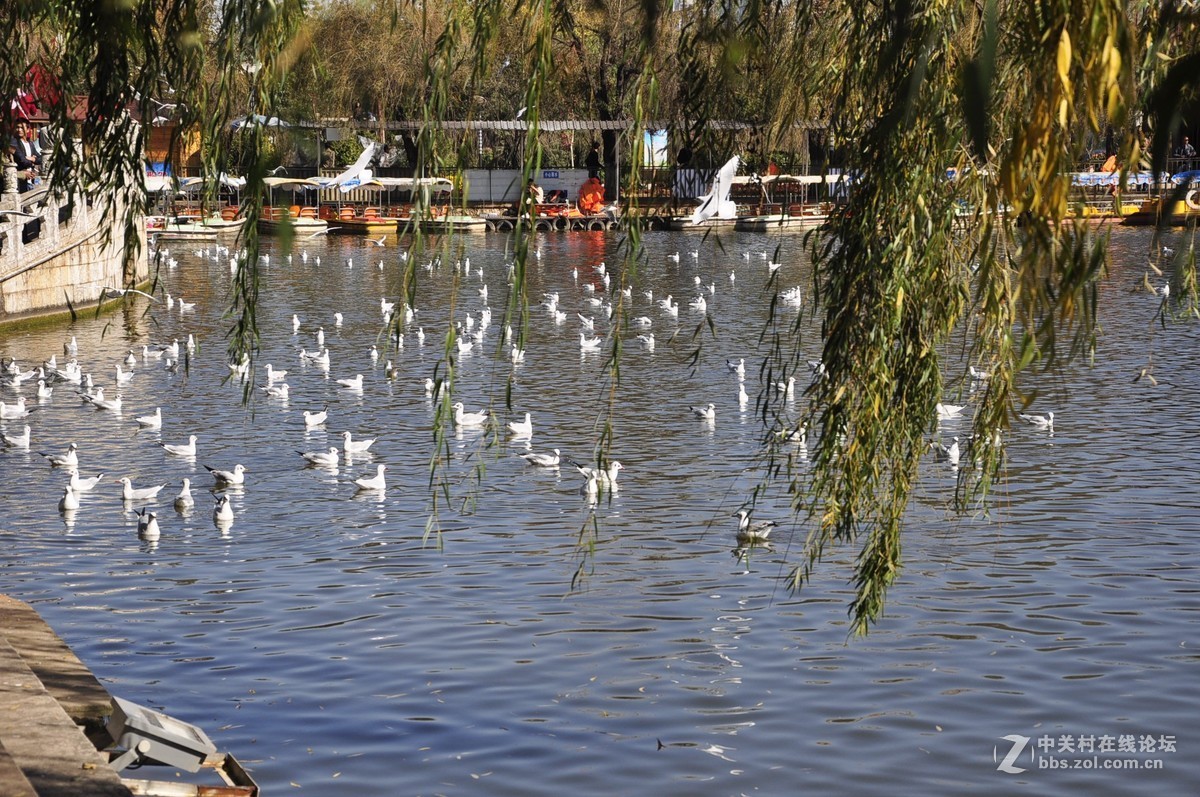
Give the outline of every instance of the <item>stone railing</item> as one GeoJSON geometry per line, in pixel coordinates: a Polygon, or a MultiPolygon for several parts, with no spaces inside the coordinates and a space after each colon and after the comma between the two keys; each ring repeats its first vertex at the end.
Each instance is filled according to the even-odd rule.
{"type": "MultiPolygon", "coordinates": [[[[16,192],[15,169],[10,162],[4,170],[3,194],[0,198],[0,322],[84,305],[103,299],[108,289],[119,289],[147,280],[147,263],[144,224],[137,230],[140,246],[128,248],[123,223],[107,224],[104,203],[83,192],[57,197],[44,187],[20,194],[16,192]]],[[[123,207],[118,205],[110,219],[123,217],[123,207]]]]}

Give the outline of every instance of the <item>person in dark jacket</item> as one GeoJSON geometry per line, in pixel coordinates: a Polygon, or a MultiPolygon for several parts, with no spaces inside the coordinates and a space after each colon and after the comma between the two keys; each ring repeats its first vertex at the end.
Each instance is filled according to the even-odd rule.
{"type": "Polygon", "coordinates": [[[597,142],[593,142],[592,147],[585,160],[585,165],[588,171],[589,178],[599,178],[601,166],[600,151],[600,144],[597,142]]]}

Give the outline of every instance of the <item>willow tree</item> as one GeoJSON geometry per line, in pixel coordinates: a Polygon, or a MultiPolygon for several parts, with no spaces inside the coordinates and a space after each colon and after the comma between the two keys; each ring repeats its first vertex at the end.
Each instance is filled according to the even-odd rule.
{"type": "MultiPolygon", "coordinates": [[[[417,166],[432,153],[438,121],[461,111],[462,86],[485,86],[495,59],[518,43],[527,121],[525,180],[538,164],[541,102],[565,68],[598,54],[608,71],[589,88],[597,114],[628,118],[631,130],[663,115],[700,125],[725,107],[739,81],[758,76],[763,84],[744,101],[783,137],[799,119],[825,118],[856,179],[848,201],[813,245],[821,312],[822,376],[808,388],[807,421],[817,440],[809,481],[789,481],[794,508],[810,530],[791,582],[799,588],[833,545],[857,546],[852,628],[863,633],[881,616],[887,589],[900,571],[904,512],[938,402],[963,367],[943,354],[954,330],[970,327],[971,361],[992,374],[976,413],[972,466],[962,470],[959,495],[964,506],[985,496],[1003,461],[1004,432],[1013,413],[1030,399],[1018,385],[1036,382],[1037,373],[1094,348],[1096,287],[1106,263],[1106,241],[1072,224],[1066,172],[1079,160],[1083,137],[1109,124],[1118,130],[1122,164],[1139,161],[1139,125],[1154,135],[1153,163],[1161,167],[1182,100],[1195,99],[1200,62],[1195,4],[1100,0],[836,2],[594,2],[576,6],[562,0],[480,0],[451,15],[424,58],[424,129],[418,137],[417,166]],[[678,82],[664,106],[657,74],[666,64],[678,82]]],[[[0,92],[13,96],[31,62],[39,59],[61,76],[63,95],[88,94],[88,118],[81,131],[98,170],[55,169],[53,185],[66,187],[92,175],[141,173],[125,111],[171,88],[190,103],[182,120],[200,127],[215,169],[222,124],[235,110],[271,114],[290,68],[306,45],[299,0],[228,0],[211,8],[194,0],[18,2],[0,8],[0,21],[9,32],[0,73],[0,92]],[[235,86],[248,90],[235,107],[235,86]]],[[[231,295],[230,357],[253,354],[256,345],[257,259],[252,231],[249,256],[231,295]]],[[[767,330],[777,345],[767,365],[797,372],[800,326],[776,317],[767,330]]],[[[527,232],[519,225],[509,321],[524,328],[527,232]]],[[[1170,299],[1195,307],[1193,257],[1177,275],[1170,299]]],[[[611,337],[611,401],[620,401],[621,325],[611,337]]],[[[624,280],[635,284],[640,230],[630,222],[624,280]]],[[[253,169],[247,194],[251,232],[261,198],[261,169],[253,169]]],[[[430,6],[394,0],[392,19],[430,6]]],[[[765,428],[793,423],[766,407],[765,428]]],[[[600,462],[612,428],[598,432],[600,462]]],[[[64,99],[51,113],[66,124],[64,99]]],[[[453,352],[448,339],[446,361],[452,384],[453,352]]]]}

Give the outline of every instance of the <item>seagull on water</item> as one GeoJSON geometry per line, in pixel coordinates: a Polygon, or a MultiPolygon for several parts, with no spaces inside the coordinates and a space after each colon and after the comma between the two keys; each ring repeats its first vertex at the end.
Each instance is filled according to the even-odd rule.
{"type": "Polygon", "coordinates": [[[288,372],[287,370],[280,370],[274,369],[271,363],[267,363],[264,367],[266,372],[268,383],[282,380],[287,376],[288,372]]]}
{"type": "Polygon", "coordinates": [[[156,541],[161,537],[159,525],[156,518],[156,513],[152,511],[148,512],[143,508],[138,514],[138,534],[139,538],[149,541],[156,541]]]}
{"type": "Polygon", "coordinates": [[[642,343],[645,350],[649,352],[654,352],[656,344],[655,341],[655,337],[653,333],[650,333],[646,335],[638,335],[637,340],[642,343]]]}
{"type": "Polygon", "coordinates": [[[960,456],[959,438],[955,436],[950,446],[946,446],[938,441],[933,441],[929,444],[934,453],[935,457],[938,461],[945,461],[954,466],[959,466],[960,456]]]}
{"type": "Polygon", "coordinates": [[[195,457],[197,436],[193,434],[189,436],[188,442],[184,444],[174,444],[158,443],[167,453],[179,456],[188,457],[195,457]]]}
{"type": "Polygon", "coordinates": [[[68,486],[63,487],[63,493],[62,497],[58,503],[58,508],[60,512],[71,512],[80,509],[80,500],[77,494],[68,486]]]}
{"type": "Polygon", "coordinates": [[[711,421],[715,420],[715,404],[710,403],[705,406],[690,406],[689,409],[695,417],[702,420],[711,421]]]}
{"type": "Polygon", "coordinates": [[[180,492],[174,500],[174,507],[176,511],[185,511],[194,506],[194,500],[190,490],[190,479],[185,477],[182,481],[182,486],[180,492]]]}
{"type": "Polygon", "coordinates": [[[92,490],[102,478],[104,474],[99,472],[95,477],[80,478],[77,471],[72,470],[69,486],[72,491],[78,493],[92,490]]]}
{"type": "Polygon", "coordinates": [[[70,443],[65,454],[49,454],[38,452],[48,460],[52,467],[78,467],[77,446],[75,443],[70,443]]]}
{"type": "Polygon", "coordinates": [[[739,510],[734,516],[739,518],[739,524],[736,534],[736,538],[739,544],[743,544],[759,542],[765,542],[777,524],[772,520],[751,522],[751,513],[747,510],[739,510]]]}
{"type": "Polygon", "coordinates": [[[340,460],[339,450],[335,447],[330,447],[327,452],[316,451],[310,452],[306,452],[296,451],[312,465],[324,467],[331,467],[336,468],[340,460]]]}
{"type": "Polygon", "coordinates": [[[944,420],[959,417],[965,408],[965,405],[958,405],[944,404],[939,402],[935,407],[937,414],[939,420],[944,420]]]}
{"type": "Polygon", "coordinates": [[[243,485],[245,480],[244,475],[246,471],[245,467],[240,463],[235,465],[233,470],[229,471],[216,469],[206,465],[204,467],[211,473],[218,484],[243,485]]]}
{"type": "Polygon", "coordinates": [[[510,421],[507,425],[508,430],[516,437],[521,438],[528,438],[532,436],[533,431],[530,413],[526,411],[524,421],[510,421]]]}
{"type": "Polygon", "coordinates": [[[548,468],[558,468],[560,461],[560,452],[557,448],[551,453],[526,452],[519,455],[529,464],[537,467],[548,468]]]}
{"type": "Polygon", "coordinates": [[[376,440],[376,438],[356,441],[352,439],[352,434],[349,430],[342,433],[343,441],[343,448],[347,456],[354,454],[362,454],[367,452],[376,440]]]}
{"type": "Polygon", "coordinates": [[[363,387],[363,378],[362,374],[358,374],[352,378],[344,378],[336,380],[339,385],[345,388],[356,391],[362,391],[363,387]]]}
{"type": "Polygon", "coordinates": [[[1046,416],[1027,414],[1020,414],[1019,418],[1029,423],[1038,429],[1053,431],[1054,412],[1048,412],[1046,416]]]}
{"type": "Polygon", "coordinates": [[[618,473],[625,468],[620,462],[615,460],[610,463],[606,469],[599,469],[573,462],[572,463],[577,470],[589,480],[594,480],[601,485],[616,489],[618,473]]]}
{"type": "Polygon", "coordinates": [[[0,400],[0,419],[7,420],[14,420],[28,416],[30,413],[26,406],[25,397],[19,396],[14,404],[6,404],[0,400]]]}
{"type": "Polygon", "coordinates": [[[154,413],[150,415],[136,417],[135,420],[138,425],[143,428],[159,429],[162,425],[162,417],[161,408],[156,408],[154,413]]]}
{"type": "Polygon", "coordinates": [[[269,385],[261,389],[270,397],[283,399],[286,400],[289,396],[289,386],[287,382],[269,385]]]}
{"type": "Polygon", "coordinates": [[[215,523],[231,523],[235,517],[227,495],[221,494],[214,497],[216,502],[213,512],[213,519],[215,523]]]}
{"type": "Polygon", "coordinates": [[[164,484],[153,487],[143,488],[134,488],[129,477],[122,477],[121,481],[122,485],[122,495],[124,501],[134,501],[153,500],[157,495],[166,485],[164,484]]]}
{"type": "Polygon", "coordinates": [[[603,339],[598,337],[588,339],[582,331],[579,335],[579,343],[581,352],[587,352],[598,351],[603,343],[603,339]]]}
{"type": "Polygon", "coordinates": [[[378,491],[383,492],[386,488],[386,482],[384,474],[386,467],[384,464],[378,464],[375,477],[362,477],[356,478],[354,482],[359,491],[378,491]]]}
{"type": "Polygon", "coordinates": [[[462,427],[480,427],[485,425],[488,421],[488,412],[465,412],[463,402],[457,402],[452,405],[454,412],[454,425],[462,427]]]}
{"type": "Polygon", "coordinates": [[[744,380],[745,374],[745,362],[744,358],[740,358],[736,361],[730,360],[726,360],[727,368],[738,377],[739,381],[744,380]]]}
{"type": "Polygon", "coordinates": [[[6,433],[0,437],[7,446],[24,449],[28,450],[30,445],[30,427],[27,423],[23,428],[23,432],[19,434],[10,435],[6,433]]]}
{"type": "Polygon", "coordinates": [[[328,419],[327,405],[320,411],[315,412],[303,411],[304,421],[306,428],[312,428],[321,425],[328,419]]]}

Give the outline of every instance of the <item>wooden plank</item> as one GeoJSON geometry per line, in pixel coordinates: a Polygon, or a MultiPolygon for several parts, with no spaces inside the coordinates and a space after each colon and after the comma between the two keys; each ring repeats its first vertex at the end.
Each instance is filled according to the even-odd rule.
{"type": "Polygon", "coordinates": [[[7,596],[0,595],[0,637],[5,637],[48,691],[77,724],[94,725],[112,712],[111,697],[91,672],[30,605],[7,596]]]}
{"type": "Polygon", "coordinates": [[[22,658],[7,641],[0,640],[0,740],[40,797],[131,797],[131,792],[59,704],[46,690],[22,658]]]}

